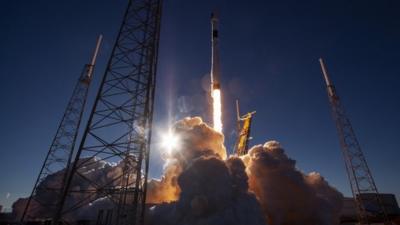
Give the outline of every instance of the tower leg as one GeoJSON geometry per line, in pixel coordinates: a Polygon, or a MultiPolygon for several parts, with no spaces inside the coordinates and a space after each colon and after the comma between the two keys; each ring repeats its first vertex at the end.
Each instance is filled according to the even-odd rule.
{"type": "Polygon", "coordinates": [[[151,135],[158,46],[160,29],[161,0],[130,0],[125,13],[121,27],[98,92],[84,133],[68,178],[64,190],[61,207],[54,219],[54,223],[63,222],[72,222],[78,218],[76,211],[98,199],[107,199],[110,203],[109,208],[115,209],[116,214],[112,223],[116,225],[133,225],[142,223],[145,209],[145,199],[151,135]],[[84,172],[91,166],[95,165],[100,161],[119,165],[120,171],[117,175],[107,180],[97,180],[84,172]],[[77,190],[71,188],[77,185],[86,188],[77,190]]]}

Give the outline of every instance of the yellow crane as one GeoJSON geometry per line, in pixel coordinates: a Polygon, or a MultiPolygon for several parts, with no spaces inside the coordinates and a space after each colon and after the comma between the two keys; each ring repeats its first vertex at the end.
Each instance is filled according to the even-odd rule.
{"type": "Polygon", "coordinates": [[[235,153],[239,156],[241,156],[247,154],[248,150],[248,145],[250,138],[251,140],[250,131],[252,118],[256,111],[250,112],[240,117],[239,104],[238,100],[236,100],[237,121],[237,123],[238,137],[235,146],[235,153]]]}

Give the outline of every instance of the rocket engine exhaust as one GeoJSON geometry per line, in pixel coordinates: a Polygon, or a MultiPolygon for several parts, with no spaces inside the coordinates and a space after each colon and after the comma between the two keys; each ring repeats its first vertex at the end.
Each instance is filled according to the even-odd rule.
{"type": "Polygon", "coordinates": [[[214,129],[218,131],[218,132],[222,132],[222,110],[221,97],[221,93],[220,89],[216,89],[212,90],[213,108],[213,125],[214,129]]]}
{"type": "Polygon", "coordinates": [[[215,13],[211,13],[212,40],[211,38],[212,47],[211,68],[211,74],[210,72],[211,80],[211,95],[213,103],[212,105],[213,117],[213,126],[216,131],[221,132],[223,127],[222,120],[222,108],[221,93],[219,76],[220,76],[219,62],[218,43],[218,19],[215,13]]]}

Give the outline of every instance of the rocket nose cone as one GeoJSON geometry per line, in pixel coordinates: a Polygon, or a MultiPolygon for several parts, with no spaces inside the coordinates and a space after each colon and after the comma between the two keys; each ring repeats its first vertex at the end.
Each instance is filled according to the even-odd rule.
{"type": "Polygon", "coordinates": [[[217,20],[218,19],[218,15],[217,11],[213,11],[211,14],[211,19],[213,20],[217,20]]]}

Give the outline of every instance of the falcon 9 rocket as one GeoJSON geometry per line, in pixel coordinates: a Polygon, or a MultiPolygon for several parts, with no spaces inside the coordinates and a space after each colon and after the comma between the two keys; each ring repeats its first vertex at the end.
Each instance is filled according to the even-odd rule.
{"type": "Polygon", "coordinates": [[[211,94],[213,105],[212,103],[213,110],[212,108],[213,116],[213,126],[216,131],[222,132],[222,105],[221,100],[220,77],[220,73],[218,45],[218,19],[216,13],[212,13],[211,16],[212,39],[211,40],[212,47],[211,66],[211,74],[210,72],[211,79],[211,94]]]}

